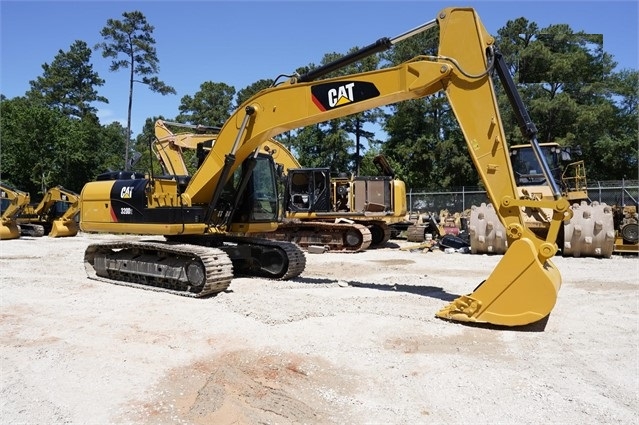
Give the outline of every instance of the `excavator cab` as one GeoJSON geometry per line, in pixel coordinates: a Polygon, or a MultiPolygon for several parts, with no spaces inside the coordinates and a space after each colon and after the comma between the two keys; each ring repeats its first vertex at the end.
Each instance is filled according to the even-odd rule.
{"type": "Polygon", "coordinates": [[[269,155],[260,155],[255,158],[248,160],[239,168],[235,172],[225,185],[221,198],[221,205],[227,205],[233,212],[232,223],[271,223],[277,221],[279,214],[277,171],[274,163],[269,155]]]}
{"type": "Polygon", "coordinates": [[[298,169],[289,169],[285,195],[285,204],[289,211],[298,212],[329,212],[332,208],[330,188],[331,186],[330,173],[330,169],[326,168],[302,168],[298,169]]]}
{"type": "MultiPolygon", "coordinates": [[[[542,171],[541,165],[536,156],[531,145],[517,145],[510,147],[510,156],[513,169],[518,187],[544,185],[545,183],[545,177],[542,171]]],[[[540,151],[549,167],[553,180],[559,184],[563,183],[564,170],[571,169],[570,165],[571,157],[569,149],[560,147],[557,143],[539,143],[540,151]]],[[[571,174],[575,175],[574,169],[571,174]]]]}

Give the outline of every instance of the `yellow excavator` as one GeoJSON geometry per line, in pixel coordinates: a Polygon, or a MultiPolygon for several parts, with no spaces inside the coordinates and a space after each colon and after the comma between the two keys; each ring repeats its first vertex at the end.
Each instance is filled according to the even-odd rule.
{"type": "Polygon", "coordinates": [[[371,247],[383,246],[391,237],[391,224],[403,222],[407,211],[406,200],[406,191],[404,182],[396,178],[384,156],[379,155],[373,159],[382,176],[344,176],[331,177],[331,168],[303,168],[292,153],[282,144],[272,138],[260,146],[261,151],[270,154],[281,167],[285,189],[283,205],[285,212],[285,218],[276,231],[260,235],[267,238],[292,241],[306,249],[315,248],[323,251],[359,252],[371,247]]]}
{"type": "MultiPolygon", "coordinates": [[[[380,155],[373,159],[382,176],[332,177],[330,168],[302,168],[293,154],[282,144],[274,139],[269,139],[260,146],[260,153],[271,156],[276,163],[285,187],[283,204],[284,216],[276,231],[253,235],[274,240],[282,240],[294,242],[305,250],[317,250],[335,252],[359,252],[371,247],[383,246],[391,237],[391,224],[405,221],[406,211],[406,192],[404,182],[395,178],[390,166],[384,157],[380,155]]],[[[165,174],[172,175],[177,179],[185,179],[190,173],[184,158],[185,151],[196,151],[197,169],[214,144],[220,128],[185,124],[161,120],[155,122],[155,139],[151,146],[165,174]],[[176,128],[187,132],[173,132],[169,127],[176,128]]]]}
{"type": "Polygon", "coordinates": [[[47,190],[42,199],[38,204],[30,204],[25,207],[18,217],[17,221],[21,229],[27,226],[34,225],[43,227],[43,234],[53,238],[77,236],[79,228],[76,219],[79,212],[79,201],[80,195],[59,185],[47,190]]]}
{"type": "MultiPolygon", "coordinates": [[[[553,195],[551,199],[521,198],[517,191],[492,76],[497,76],[509,98],[521,129],[534,149],[539,149],[536,128],[530,119],[499,50],[473,8],[447,8],[440,11],[435,19],[392,39],[385,38],[337,60],[259,92],[242,104],[221,127],[209,152],[195,173],[183,179],[151,175],[147,178],[88,182],[82,190],[80,227],[83,231],[164,236],[166,240],[129,240],[91,244],[85,250],[85,266],[90,277],[115,283],[197,296],[215,293],[227,288],[234,274],[267,276],[282,279],[298,276],[305,267],[305,254],[295,243],[250,237],[254,234],[276,230],[278,225],[277,175],[273,158],[260,153],[260,145],[283,132],[402,101],[421,98],[443,91],[446,95],[463,133],[469,152],[507,233],[509,248],[490,275],[469,294],[460,296],[436,313],[437,317],[451,321],[485,323],[508,326],[528,325],[548,317],[556,302],[562,276],[550,259],[557,253],[556,239],[560,227],[572,214],[568,203],[552,178],[546,179],[553,195]],[[429,28],[439,29],[439,48],[437,56],[419,56],[393,67],[332,78],[318,78],[369,55],[391,48],[397,43],[429,28]],[[521,212],[522,207],[552,209],[548,231],[543,238],[527,228],[521,212]]],[[[541,171],[550,177],[549,165],[542,158],[541,171]]]]}
{"type": "Polygon", "coordinates": [[[17,218],[30,201],[30,197],[29,193],[20,190],[6,183],[0,181],[0,240],[18,239],[21,235],[21,231],[18,225],[17,218]]]}

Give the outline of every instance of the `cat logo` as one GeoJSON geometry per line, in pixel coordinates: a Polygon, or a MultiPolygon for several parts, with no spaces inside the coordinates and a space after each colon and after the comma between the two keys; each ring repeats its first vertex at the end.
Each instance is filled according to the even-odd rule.
{"type": "Polygon", "coordinates": [[[121,188],[120,198],[123,199],[128,199],[132,198],[134,186],[125,186],[121,188]]]}
{"type": "Polygon", "coordinates": [[[379,91],[373,83],[356,81],[344,81],[322,84],[318,84],[311,87],[312,101],[321,111],[326,111],[379,96],[379,91]]]}
{"type": "Polygon", "coordinates": [[[329,89],[328,94],[328,102],[331,108],[332,108],[338,105],[343,105],[351,102],[354,100],[353,95],[353,87],[355,83],[353,82],[335,88],[329,89]]]}

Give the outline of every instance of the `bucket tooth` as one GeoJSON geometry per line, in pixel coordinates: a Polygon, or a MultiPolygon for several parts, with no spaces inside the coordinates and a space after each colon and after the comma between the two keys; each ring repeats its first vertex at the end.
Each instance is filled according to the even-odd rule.
{"type": "Polygon", "coordinates": [[[470,294],[461,296],[439,311],[436,316],[443,319],[455,321],[485,323],[508,326],[524,326],[541,320],[549,315],[556,302],[561,283],[560,273],[550,260],[540,261],[532,241],[524,238],[513,242],[489,277],[470,294]]]}

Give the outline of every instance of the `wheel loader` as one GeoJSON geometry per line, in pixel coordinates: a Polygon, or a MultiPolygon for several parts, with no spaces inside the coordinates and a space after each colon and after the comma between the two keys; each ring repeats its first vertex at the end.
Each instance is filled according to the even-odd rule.
{"type": "Polygon", "coordinates": [[[58,185],[47,190],[42,199],[38,204],[28,204],[16,219],[21,228],[28,226],[40,226],[43,230],[43,234],[53,238],[62,237],[69,237],[77,235],[79,229],[76,218],[79,213],[79,194],[58,185]]]}
{"type": "MultiPolygon", "coordinates": [[[[509,248],[491,274],[469,294],[461,295],[437,312],[436,316],[445,320],[509,326],[528,325],[548,317],[556,302],[562,276],[550,259],[557,253],[556,238],[562,223],[573,215],[568,202],[552,179],[546,179],[553,195],[551,200],[520,196],[515,181],[493,81],[494,74],[507,94],[521,130],[532,145],[538,148],[537,131],[524,106],[500,51],[472,8],[447,8],[440,11],[435,19],[391,39],[386,37],[339,59],[261,91],[244,102],[221,127],[211,148],[195,173],[185,177],[152,175],[139,179],[88,182],[82,189],[80,205],[80,227],[82,231],[164,236],[164,240],[141,240],[124,237],[122,241],[90,244],[85,251],[85,266],[90,277],[114,283],[198,297],[226,290],[234,275],[254,275],[280,279],[294,278],[304,271],[306,257],[298,244],[251,236],[277,229],[279,213],[276,166],[273,158],[260,152],[262,143],[284,132],[406,100],[418,99],[443,91],[459,124],[473,162],[507,231],[509,248]],[[373,71],[326,78],[327,74],[373,54],[392,48],[395,44],[431,28],[439,31],[438,55],[418,56],[398,65],[373,71]],[[552,209],[548,231],[543,237],[528,229],[522,214],[523,207],[552,209]]],[[[552,175],[547,162],[542,157],[541,168],[546,177],[552,175]]]]}
{"type": "MultiPolygon", "coordinates": [[[[613,253],[615,241],[615,227],[612,207],[604,203],[589,201],[584,160],[570,162],[570,151],[561,147],[556,143],[540,143],[538,152],[551,166],[551,178],[560,185],[564,196],[570,202],[573,213],[572,219],[564,223],[559,232],[557,241],[563,256],[609,258],[613,253]]],[[[471,207],[469,232],[472,254],[503,254],[508,248],[506,230],[499,220],[493,204],[483,204],[471,207]]],[[[538,159],[532,145],[515,145],[510,147],[511,160],[515,174],[519,196],[537,199],[553,199],[546,184],[546,176],[541,172],[538,159]]],[[[527,227],[543,237],[550,227],[552,210],[524,207],[522,213],[527,227]]]]}

